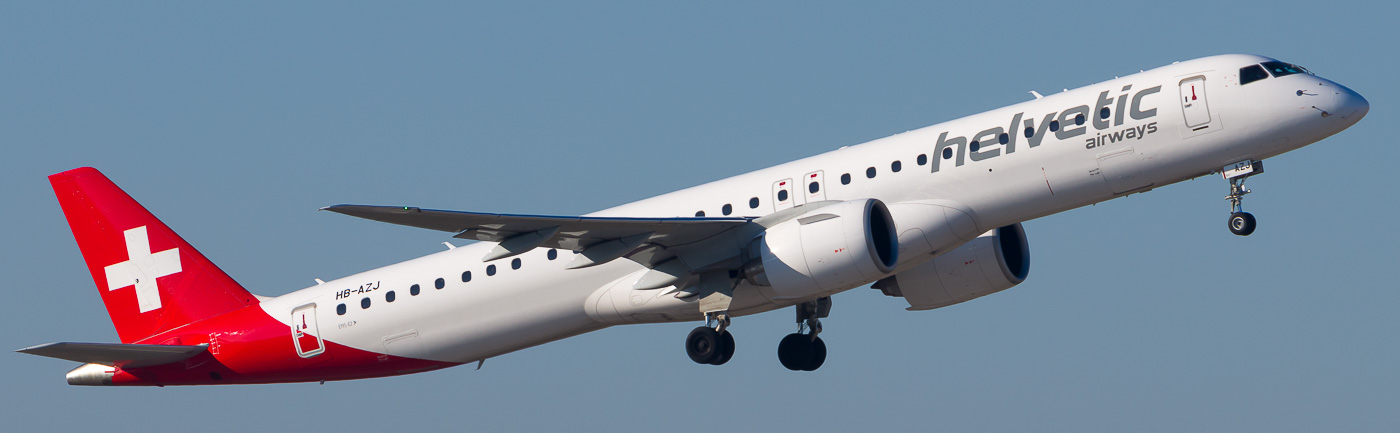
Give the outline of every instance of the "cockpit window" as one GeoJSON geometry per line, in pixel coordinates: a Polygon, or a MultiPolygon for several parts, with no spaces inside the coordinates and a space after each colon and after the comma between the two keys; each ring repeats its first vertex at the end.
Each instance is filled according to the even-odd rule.
{"type": "Polygon", "coordinates": [[[1303,67],[1278,61],[1264,62],[1262,65],[1275,77],[1279,77],[1301,73],[1312,75],[1312,73],[1303,67]]]}
{"type": "Polygon", "coordinates": [[[1240,85],[1248,84],[1252,82],[1268,78],[1269,74],[1259,65],[1252,65],[1240,69],[1239,76],[1240,85]]]}

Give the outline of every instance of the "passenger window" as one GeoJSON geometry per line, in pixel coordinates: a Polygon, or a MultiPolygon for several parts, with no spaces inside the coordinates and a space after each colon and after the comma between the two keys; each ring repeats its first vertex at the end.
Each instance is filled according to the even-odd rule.
{"type": "MultiPolygon", "coordinates": [[[[547,256],[548,260],[554,260],[558,257],[558,253],[556,249],[551,249],[547,252],[547,256]]],[[[697,216],[699,216],[704,217],[703,212],[699,212],[697,216]]]]}
{"type": "Polygon", "coordinates": [[[1269,74],[1265,71],[1263,67],[1259,65],[1251,65],[1240,69],[1239,76],[1240,85],[1248,84],[1260,80],[1268,78],[1269,74]]]}
{"type": "Polygon", "coordinates": [[[998,140],[1000,144],[1008,144],[1009,142],[1009,134],[1005,133],[1003,133],[999,135],[998,140]]]}
{"type": "Polygon", "coordinates": [[[1060,126],[1058,120],[1051,120],[1049,128],[1051,132],[1057,132],[1060,128],[1060,126]]]}
{"type": "Polygon", "coordinates": [[[1109,108],[1107,107],[1103,107],[1100,111],[1100,115],[1101,119],[1107,119],[1109,118],[1111,113],[1109,108]]]}
{"type": "MultiPolygon", "coordinates": [[[[471,271],[466,271],[461,274],[461,281],[465,283],[466,282],[470,282],[472,278],[472,275],[471,271]]],[[[436,286],[439,290],[443,288],[442,279],[438,279],[436,286]]]]}
{"type": "Polygon", "coordinates": [[[362,309],[366,309],[370,307],[371,303],[371,302],[370,298],[366,297],[362,298],[361,305],[362,309]]]}
{"type": "Polygon", "coordinates": [[[511,266],[513,270],[517,270],[521,268],[522,264],[522,262],[520,258],[516,258],[511,261],[511,266]]]}
{"type": "Polygon", "coordinates": [[[779,202],[784,202],[786,201],[788,197],[788,193],[786,189],[779,190],[779,191],[777,195],[777,198],[779,202]]]}
{"type": "MultiPolygon", "coordinates": [[[[695,217],[703,217],[705,216],[705,212],[703,211],[698,211],[695,213],[695,217]]],[[[551,259],[552,261],[552,258],[551,259]]]]}
{"type": "Polygon", "coordinates": [[[1075,118],[1075,123],[1078,127],[1078,125],[1082,125],[1084,124],[1086,120],[1085,115],[1081,113],[1082,114],[1077,114],[1075,118]]]}
{"type": "Polygon", "coordinates": [[[489,265],[486,269],[486,274],[489,276],[494,276],[496,273],[496,267],[493,263],[493,265],[489,265]]]}
{"type": "MultiPolygon", "coordinates": [[[[434,283],[436,289],[443,289],[445,286],[445,280],[442,278],[437,278],[434,283]]],[[[470,280],[470,272],[468,272],[463,274],[464,282],[470,280]]]]}
{"type": "Polygon", "coordinates": [[[728,204],[725,204],[722,208],[722,214],[726,216],[730,215],[732,212],[732,205],[728,204]]]}
{"type": "Polygon", "coordinates": [[[975,140],[970,142],[969,146],[969,150],[972,152],[978,152],[980,148],[980,142],[975,140]]]}
{"type": "Polygon", "coordinates": [[[897,172],[901,171],[902,167],[902,163],[899,161],[894,161],[891,165],[891,171],[893,172],[897,172]]]}
{"type": "Polygon", "coordinates": [[[1027,138],[1032,138],[1034,135],[1034,129],[1031,127],[1026,127],[1024,131],[1024,136],[1027,138]]]}
{"type": "Polygon", "coordinates": [[[760,203],[759,198],[755,197],[754,197],[749,200],[749,207],[752,209],[756,209],[759,205],[760,203]]]}
{"type": "Polygon", "coordinates": [[[851,180],[851,177],[849,173],[848,173],[841,175],[840,180],[842,185],[846,185],[850,184],[851,180]]]}
{"type": "Polygon", "coordinates": [[[952,148],[946,147],[945,147],[942,152],[943,159],[951,159],[953,156],[953,152],[952,148]]]}
{"type": "Polygon", "coordinates": [[[395,301],[396,297],[396,295],[394,291],[390,291],[386,292],[385,297],[386,302],[390,302],[391,303],[395,301]]]}
{"type": "Polygon", "coordinates": [[[876,170],[874,167],[870,167],[866,170],[866,174],[867,178],[874,178],[876,175],[876,170]]]}
{"type": "Polygon", "coordinates": [[[916,161],[917,165],[922,166],[926,165],[928,161],[928,156],[924,154],[920,154],[916,159],[916,161]]]}
{"type": "Polygon", "coordinates": [[[336,311],[338,315],[342,315],[346,314],[347,310],[347,308],[345,304],[342,303],[337,306],[336,311]]]}
{"type": "Polygon", "coordinates": [[[411,296],[415,296],[419,295],[420,291],[420,286],[417,284],[415,284],[410,287],[410,294],[411,296]]]}
{"type": "Polygon", "coordinates": [[[820,186],[818,182],[813,182],[809,183],[809,193],[814,194],[818,193],[820,190],[820,186]]]}

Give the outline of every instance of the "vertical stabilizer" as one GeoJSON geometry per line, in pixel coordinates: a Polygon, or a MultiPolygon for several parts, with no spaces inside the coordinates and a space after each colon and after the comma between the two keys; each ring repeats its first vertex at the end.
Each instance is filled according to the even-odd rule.
{"type": "Polygon", "coordinates": [[[52,175],[49,179],[122,343],[135,343],[161,332],[195,321],[257,303],[256,298],[96,169],[84,167],[52,175]]]}

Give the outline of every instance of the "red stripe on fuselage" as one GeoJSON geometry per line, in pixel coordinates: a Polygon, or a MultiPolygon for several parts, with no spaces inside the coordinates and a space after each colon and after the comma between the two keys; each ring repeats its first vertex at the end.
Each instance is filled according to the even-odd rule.
{"type": "Polygon", "coordinates": [[[324,340],[325,351],[313,357],[303,358],[297,354],[292,334],[289,326],[271,317],[259,306],[249,306],[152,336],[137,343],[187,345],[210,344],[209,351],[182,362],[157,366],[117,370],[112,384],[141,386],[282,383],[359,379],[407,374],[460,365],[456,363],[400,357],[353,348],[324,340]]]}

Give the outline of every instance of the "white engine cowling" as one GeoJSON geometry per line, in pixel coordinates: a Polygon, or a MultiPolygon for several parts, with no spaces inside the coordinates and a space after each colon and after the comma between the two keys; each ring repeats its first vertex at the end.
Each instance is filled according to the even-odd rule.
{"type": "Polygon", "coordinates": [[[886,206],[879,200],[866,199],[848,201],[819,208],[766,229],[750,250],[757,256],[745,266],[745,277],[772,300],[800,299],[829,294],[853,288],[882,277],[892,270],[898,259],[898,239],[893,221],[886,206]]]}
{"type": "Polygon", "coordinates": [[[917,266],[876,282],[871,288],[880,290],[888,296],[904,297],[909,304],[909,310],[925,310],[938,308],[967,301],[1012,287],[1024,281],[1029,271],[1029,250],[1027,241],[1022,225],[1018,223],[989,231],[961,246],[917,266]]]}

